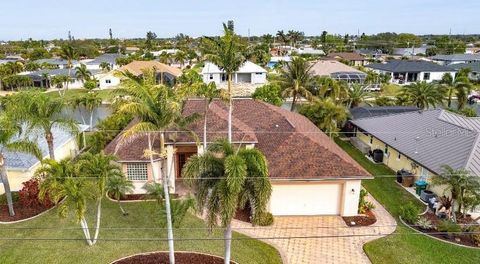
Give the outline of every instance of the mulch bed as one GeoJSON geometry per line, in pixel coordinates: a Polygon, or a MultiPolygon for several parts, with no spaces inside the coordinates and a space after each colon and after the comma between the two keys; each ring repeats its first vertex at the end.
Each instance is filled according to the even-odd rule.
{"type": "Polygon", "coordinates": [[[251,223],[250,214],[250,209],[248,208],[246,208],[242,210],[239,207],[236,212],[234,216],[234,219],[242,221],[247,223],[251,223]]]}
{"type": "Polygon", "coordinates": [[[0,222],[9,222],[21,220],[29,218],[37,215],[53,207],[54,205],[48,207],[46,206],[42,206],[31,208],[27,208],[22,206],[18,203],[14,203],[14,208],[15,216],[10,216],[8,210],[8,206],[5,204],[1,204],[0,207],[0,222]]]}
{"type": "MultiPolygon", "coordinates": [[[[175,253],[175,262],[178,264],[220,264],[224,263],[223,258],[195,253],[187,253],[181,252],[179,253],[175,253]]],[[[140,255],[134,256],[114,262],[116,264],[169,264],[169,256],[168,252],[163,253],[153,253],[144,255],[140,255]]],[[[229,262],[233,264],[235,262],[229,262]]]]}
{"type": "Polygon", "coordinates": [[[365,215],[361,215],[349,217],[342,217],[346,224],[351,227],[356,226],[369,226],[375,223],[376,222],[376,218],[372,211],[368,211],[365,215]],[[354,224],[352,223],[353,221],[354,223],[354,224]]]}
{"type": "Polygon", "coordinates": [[[119,199],[122,201],[127,201],[140,200],[144,200],[146,195],[144,194],[126,194],[128,195],[124,195],[119,199]]]}

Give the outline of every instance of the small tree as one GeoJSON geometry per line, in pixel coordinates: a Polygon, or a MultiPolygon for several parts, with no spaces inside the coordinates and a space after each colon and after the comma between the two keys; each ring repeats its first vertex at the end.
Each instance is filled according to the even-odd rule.
{"type": "Polygon", "coordinates": [[[342,105],[337,105],[329,98],[317,101],[316,101],[316,102],[304,105],[300,108],[299,113],[305,116],[322,130],[326,133],[331,137],[337,134],[339,130],[339,125],[344,123],[347,119],[348,115],[346,108],[342,105]]]}
{"type": "Polygon", "coordinates": [[[106,186],[106,193],[116,200],[122,213],[125,216],[129,214],[124,210],[120,201],[121,197],[129,193],[133,192],[134,187],[132,182],[125,177],[123,176],[113,176],[115,177],[110,177],[107,179],[106,186]]]}
{"type": "Polygon", "coordinates": [[[266,102],[273,105],[280,106],[284,103],[283,102],[281,87],[277,84],[267,84],[260,87],[258,87],[252,95],[252,98],[266,102]]]}

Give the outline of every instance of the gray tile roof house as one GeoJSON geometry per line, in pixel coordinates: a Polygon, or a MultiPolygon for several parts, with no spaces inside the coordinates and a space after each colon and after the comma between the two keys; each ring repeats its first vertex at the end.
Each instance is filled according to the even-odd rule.
{"type": "MultiPolygon", "coordinates": [[[[42,64],[46,63],[48,64],[60,66],[61,65],[67,65],[68,63],[68,61],[64,59],[58,58],[52,58],[50,59],[41,59],[34,61],[34,62],[38,64],[42,64]]],[[[78,64],[78,61],[74,60],[72,62],[73,65],[78,64]]]]}
{"type": "Polygon", "coordinates": [[[125,55],[114,53],[105,53],[86,63],[86,65],[99,65],[104,62],[105,62],[111,65],[115,65],[116,63],[116,59],[119,58],[125,57],[125,55]]]}
{"type": "Polygon", "coordinates": [[[443,171],[441,166],[446,164],[456,169],[464,168],[470,171],[476,175],[480,175],[480,118],[469,118],[462,116],[440,109],[427,110],[403,113],[377,117],[352,120],[351,123],[358,127],[360,131],[364,131],[380,140],[434,173],[439,174],[443,171]]]}
{"type": "Polygon", "coordinates": [[[392,60],[385,63],[377,63],[371,64],[364,66],[366,67],[379,70],[391,72],[452,72],[456,71],[449,67],[436,64],[436,63],[424,61],[416,60],[392,60]]]}
{"type": "Polygon", "coordinates": [[[452,54],[450,55],[438,55],[430,57],[432,60],[445,63],[445,64],[458,63],[468,63],[478,61],[480,61],[480,54],[452,54]]]}
{"type": "MultiPolygon", "coordinates": [[[[46,73],[50,76],[52,76],[63,75],[68,76],[69,70],[67,69],[45,69],[41,70],[30,72],[24,75],[31,77],[34,80],[42,80],[43,78],[42,74],[46,73]]],[[[70,70],[70,77],[75,79],[76,75],[76,69],[74,68],[70,70]]],[[[101,70],[89,70],[92,75],[95,75],[101,72],[101,70]]]]}
{"type": "Polygon", "coordinates": [[[350,112],[352,119],[357,119],[371,117],[375,117],[393,114],[410,112],[420,110],[416,107],[410,106],[381,106],[379,107],[356,107],[350,110],[350,112]]]}
{"type": "MultiPolygon", "coordinates": [[[[5,158],[7,169],[10,170],[28,171],[37,164],[40,162],[32,155],[19,152],[4,151],[5,158]]],[[[63,130],[58,128],[54,128],[53,131],[54,141],[54,145],[56,149],[60,148],[64,145],[68,143],[74,136],[67,132],[63,130]]],[[[43,157],[48,157],[48,147],[45,139],[39,132],[37,135],[33,135],[29,136],[29,139],[37,143],[42,153],[43,157]]],[[[80,132],[85,132],[89,127],[85,125],[79,125],[80,132]]]]}

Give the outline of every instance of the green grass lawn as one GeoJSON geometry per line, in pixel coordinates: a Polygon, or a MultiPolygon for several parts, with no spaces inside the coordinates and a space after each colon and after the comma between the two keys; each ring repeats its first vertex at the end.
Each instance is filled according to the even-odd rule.
{"type": "MultiPolygon", "coordinates": [[[[416,234],[411,230],[400,223],[394,234],[373,241],[365,244],[364,249],[370,260],[374,263],[479,263],[480,259],[480,250],[470,249],[447,244],[419,234],[416,234]]],[[[364,180],[363,185],[373,197],[385,207],[394,217],[398,218],[401,205],[411,202],[424,209],[424,205],[404,189],[395,183],[395,178],[389,177],[377,177],[372,180],[364,180]]],[[[384,165],[380,165],[374,164],[364,157],[362,153],[352,146],[349,142],[344,142],[338,138],[334,141],[341,147],[361,165],[374,176],[383,175],[392,175],[395,173],[384,165]]]]}
{"type": "MultiPolygon", "coordinates": [[[[158,240],[166,238],[166,232],[160,223],[158,210],[153,202],[130,203],[125,205],[125,209],[129,212],[129,216],[122,216],[116,203],[105,201],[102,213],[102,228],[100,234],[100,239],[95,246],[88,246],[83,239],[83,235],[79,225],[74,222],[73,218],[62,219],[58,217],[56,209],[36,219],[21,223],[10,225],[0,225],[0,263],[108,263],[119,258],[133,254],[144,252],[168,250],[167,242],[158,240]],[[34,240],[42,238],[75,239],[73,240],[34,240]],[[128,239],[150,239],[158,241],[133,241],[128,239]],[[128,228],[147,228],[145,229],[110,229],[115,227],[128,228]],[[31,240],[4,240],[4,238],[27,239],[31,240]],[[8,229],[12,227],[25,229],[8,229]],[[114,239],[126,241],[111,241],[114,239]]],[[[174,230],[174,236],[178,239],[175,243],[175,251],[196,251],[223,256],[223,240],[187,240],[191,238],[203,239],[210,238],[223,238],[223,232],[217,228],[211,235],[205,228],[203,221],[192,215],[188,214],[180,228],[174,230]]],[[[235,232],[233,237],[239,239],[232,242],[232,259],[240,263],[281,263],[281,259],[278,253],[272,246],[257,240],[251,239],[235,232]]],[[[93,213],[89,211],[89,227],[93,228],[93,213]]]]}
{"type": "MultiPolygon", "coordinates": [[[[71,89],[67,91],[66,90],[64,97],[64,98],[68,100],[80,94],[83,94],[88,92],[88,90],[84,89],[71,89]]],[[[114,89],[105,89],[101,90],[94,90],[103,100],[107,100],[111,98],[111,94],[113,90],[114,89]]],[[[50,91],[46,93],[54,98],[59,98],[60,96],[58,92],[59,91],[50,91]]]]}

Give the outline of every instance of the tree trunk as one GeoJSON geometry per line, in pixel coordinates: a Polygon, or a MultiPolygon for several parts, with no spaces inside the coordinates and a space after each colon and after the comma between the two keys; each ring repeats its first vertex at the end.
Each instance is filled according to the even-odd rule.
{"type": "Polygon", "coordinates": [[[48,131],[46,134],[46,140],[48,147],[48,148],[50,159],[55,160],[54,145],[54,140],[53,135],[51,131],[48,131]]]}
{"type": "Polygon", "coordinates": [[[157,170],[154,169],[153,150],[153,145],[151,133],[148,133],[148,144],[150,155],[149,155],[151,166],[152,171],[153,175],[152,174],[153,180],[153,181],[155,184],[158,178],[157,171],[157,170]]]}
{"type": "Polygon", "coordinates": [[[91,246],[92,244],[91,238],[90,237],[90,233],[87,222],[86,221],[84,217],[83,216],[80,222],[81,226],[81,227],[84,233],[85,238],[88,245],[91,246]]]}
{"type": "Polygon", "coordinates": [[[224,232],[224,263],[226,264],[230,264],[231,254],[231,249],[232,235],[232,231],[231,224],[228,224],[225,229],[224,232]]]}
{"type": "Polygon", "coordinates": [[[120,196],[117,200],[117,202],[121,211],[124,216],[127,216],[128,214],[124,209],[122,205],[121,206],[120,198],[120,196]]]}
{"type": "Polygon", "coordinates": [[[95,232],[94,237],[92,241],[92,245],[96,244],[99,234],[100,229],[101,215],[101,207],[102,199],[101,197],[97,203],[97,212],[95,232]]]}
{"type": "Polygon", "coordinates": [[[228,88],[229,100],[228,119],[228,142],[231,143],[232,143],[232,117],[233,109],[232,92],[231,83],[232,75],[230,72],[228,75],[228,88]]]}
{"type": "Polygon", "coordinates": [[[293,112],[295,107],[297,94],[296,93],[295,91],[293,94],[293,96],[292,103],[290,111],[293,112]]]}
{"type": "Polygon", "coordinates": [[[66,91],[68,91],[69,87],[70,78],[71,74],[71,70],[72,66],[71,67],[71,62],[69,62],[68,65],[68,79],[66,83],[66,91]]]}
{"type": "Polygon", "coordinates": [[[93,122],[94,110],[91,110],[90,113],[90,131],[93,131],[93,122]]]}
{"type": "Polygon", "coordinates": [[[205,107],[204,116],[203,139],[203,148],[204,154],[207,150],[207,114],[209,106],[208,98],[205,98],[205,107]]]}
{"type": "Polygon", "coordinates": [[[15,215],[13,205],[13,201],[9,183],[3,153],[0,153],[0,177],[1,181],[3,184],[7,201],[8,209],[10,217],[15,215]]]}
{"type": "MultiPolygon", "coordinates": [[[[168,173],[163,174],[162,169],[161,167],[160,171],[162,180],[163,180],[163,186],[165,201],[165,206],[167,221],[167,235],[169,250],[169,260],[170,264],[175,264],[174,247],[173,228],[172,223],[172,219],[170,202],[169,187],[169,180],[168,173]]],[[[164,145],[165,143],[164,138],[164,134],[165,133],[161,132],[160,137],[160,152],[162,156],[164,153],[164,145]]]]}

